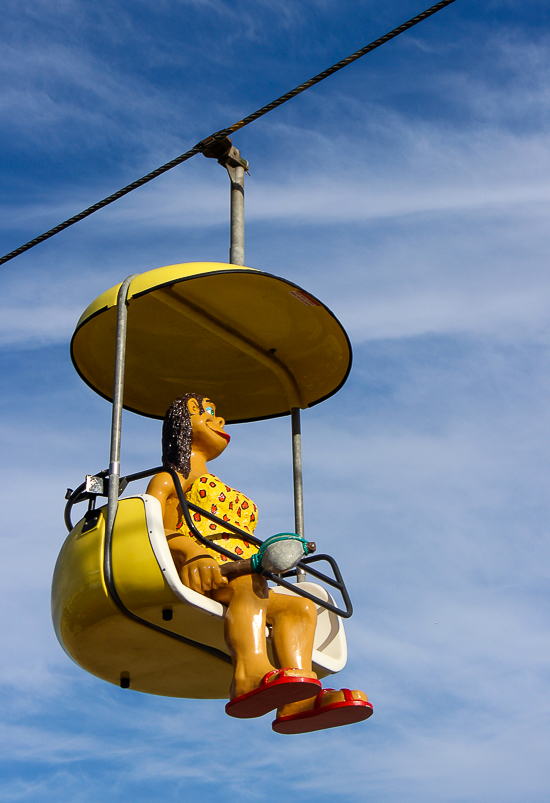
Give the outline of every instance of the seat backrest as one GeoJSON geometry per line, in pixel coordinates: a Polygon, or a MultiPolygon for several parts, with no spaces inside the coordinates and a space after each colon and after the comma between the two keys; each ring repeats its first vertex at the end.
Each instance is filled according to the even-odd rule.
{"type": "Polygon", "coordinates": [[[163,525],[161,505],[158,499],[148,494],[144,494],[140,497],[144,500],[149,538],[155,556],[166,581],[175,595],[184,602],[221,619],[225,616],[225,606],[218,602],[190,589],[182,583],[171,555],[163,525]]]}

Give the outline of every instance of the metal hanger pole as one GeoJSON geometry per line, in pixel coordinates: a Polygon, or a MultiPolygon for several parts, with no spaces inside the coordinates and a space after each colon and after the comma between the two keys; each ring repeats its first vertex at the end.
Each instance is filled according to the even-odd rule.
{"type": "Polygon", "coordinates": [[[202,152],[208,158],[215,158],[221,166],[226,168],[231,182],[230,197],[231,201],[230,220],[230,245],[229,262],[233,264],[244,266],[244,176],[248,169],[248,162],[242,158],[240,152],[232,143],[228,136],[213,142],[202,152]]]}
{"type": "Polygon", "coordinates": [[[228,162],[226,166],[231,182],[230,199],[231,197],[231,234],[229,260],[231,264],[244,266],[244,179],[245,171],[242,165],[231,166],[228,162]]]}

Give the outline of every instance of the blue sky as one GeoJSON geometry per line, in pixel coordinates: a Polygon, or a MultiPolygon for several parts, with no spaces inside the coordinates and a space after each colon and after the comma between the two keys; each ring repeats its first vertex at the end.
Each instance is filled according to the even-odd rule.
{"type": "MultiPolygon", "coordinates": [[[[62,517],[64,489],[108,464],[109,405],[83,385],[69,363],[68,341],[80,313],[94,297],[132,272],[191,260],[228,260],[228,181],[222,168],[200,156],[2,267],[0,304],[2,545],[0,695],[0,801],[125,801],[314,799],[400,803],[541,803],[549,798],[549,452],[550,282],[549,273],[550,60],[547,4],[527,1],[458,2],[233,137],[252,169],[246,185],[246,263],[294,280],[327,302],[348,330],[355,350],[351,379],[337,396],[303,415],[307,533],[340,561],[356,611],[347,625],[350,662],[334,683],[366,690],[376,714],[363,725],[293,738],[272,735],[269,718],[243,723],[224,716],[222,703],[153,698],[112,687],[73,666],[55,640],[48,611],[52,568],[65,535],[62,517]]],[[[355,0],[178,0],[91,3],[83,0],[5,0],[0,55],[1,253],[10,250],[180,153],[424,9],[418,2],[355,0]]],[[[259,503],[261,535],[288,528],[292,520],[288,420],[233,427],[231,447],[217,463],[216,472],[259,503]]],[[[122,470],[136,470],[159,462],[159,423],[125,415],[122,470]]]]}

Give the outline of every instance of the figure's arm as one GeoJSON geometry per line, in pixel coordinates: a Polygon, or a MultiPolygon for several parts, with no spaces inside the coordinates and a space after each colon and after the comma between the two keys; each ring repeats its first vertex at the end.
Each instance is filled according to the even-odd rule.
{"type": "Polygon", "coordinates": [[[167,503],[170,498],[176,496],[176,492],[172,478],[169,474],[164,472],[154,476],[147,487],[147,493],[158,499],[161,505],[164,526],[170,549],[183,583],[201,594],[227,585],[227,579],[221,575],[218,563],[198,544],[190,536],[178,534],[174,527],[173,522],[167,521],[167,503]]]}
{"type": "Polygon", "coordinates": [[[156,498],[160,501],[163,522],[166,530],[172,532],[175,530],[166,527],[166,506],[168,499],[176,494],[174,483],[171,476],[165,471],[154,476],[150,481],[147,488],[146,493],[156,498]]]}

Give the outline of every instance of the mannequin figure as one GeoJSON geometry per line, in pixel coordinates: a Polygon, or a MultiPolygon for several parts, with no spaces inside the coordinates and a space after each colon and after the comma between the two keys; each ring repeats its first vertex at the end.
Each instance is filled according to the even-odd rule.
{"type": "MultiPolygon", "coordinates": [[[[277,594],[269,590],[265,578],[259,574],[233,576],[226,556],[204,546],[194,537],[185,524],[173,480],[169,473],[163,472],[153,477],[146,491],[160,501],[168,544],[182,582],[187,586],[226,605],[225,639],[232,658],[234,672],[226,711],[229,715],[242,718],[258,717],[277,709],[273,730],[283,733],[307,732],[366,719],[373,711],[364,692],[344,690],[322,690],[311,663],[317,613],[314,603],[302,597],[277,594]],[[265,634],[266,623],[271,628],[272,646],[275,666],[269,661],[265,634]],[[219,569],[225,564],[229,573],[224,577],[219,569]]],[[[249,498],[222,483],[207,467],[207,463],[220,455],[227,447],[231,437],[224,431],[225,420],[217,415],[214,402],[197,394],[189,393],[176,400],[167,412],[163,427],[163,465],[177,471],[184,491],[189,501],[247,532],[253,533],[257,520],[257,508],[249,498]]],[[[245,559],[259,551],[254,544],[223,530],[204,516],[193,513],[194,525],[203,536],[245,559]]]]}

